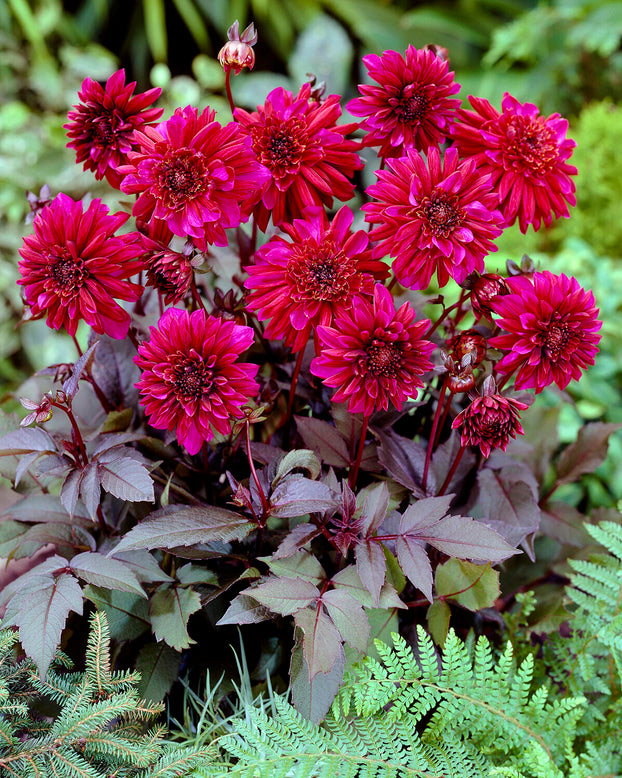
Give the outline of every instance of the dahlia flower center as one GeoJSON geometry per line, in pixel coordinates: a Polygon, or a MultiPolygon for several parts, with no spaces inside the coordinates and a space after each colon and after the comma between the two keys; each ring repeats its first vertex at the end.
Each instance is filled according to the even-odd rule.
{"type": "Polygon", "coordinates": [[[169,152],[166,156],[156,167],[156,174],[160,190],[168,207],[183,207],[187,205],[188,201],[196,198],[207,190],[209,186],[209,178],[203,154],[195,150],[185,148],[169,152]]]}
{"type": "Polygon", "coordinates": [[[545,117],[539,117],[531,118],[523,116],[512,116],[508,123],[506,131],[507,143],[504,149],[504,157],[514,169],[530,173],[536,176],[540,176],[549,172],[557,162],[558,156],[558,145],[554,134],[551,129],[547,126],[545,117]]]}
{"type": "Polygon", "coordinates": [[[299,165],[306,146],[305,141],[307,133],[303,123],[299,120],[293,120],[284,125],[270,127],[258,138],[256,150],[262,164],[270,168],[280,167],[285,168],[291,168],[299,165]]]}
{"type": "Polygon", "coordinates": [[[98,145],[104,146],[113,144],[116,140],[115,123],[115,115],[106,114],[100,115],[93,119],[91,126],[91,140],[98,145]]]}
{"type": "Polygon", "coordinates": [[[189,356],[183,356],[178,353],[170,356],[169,361],[174,363],[172,367],[167,370],[165,376],[173,385],[177,398],[181,401],[187,403],[200,400],[211,388],[213,379],[213,372],[206,364],[199,354],[192,349],[189,356]]]}
{"type": "Polygon", "coordinates": [[[57,255],[50,257],[49,273],[54,282],[56,292],[65,297],[74,297],[79,294],[80,290],[88,276],[88,272],[84,266],[84,262],[81,258],[72,256],[65,250],[59,247],[57,255]]]}
{"type": "Polygon", "coordinates": [[[390,377],[395,376],[402,363],[402,356],[399,347],[394,343],[388,342],[375,338],[366,348],[366,365],[368,372],[377,377],[390,377]]]}
{"type": "Polygon", "coordinates": [[[351,286],[355,270],[353,260],[346,255],[332,241],[328,240],[322,246],[310,245],[299,247],[298,251],[294,251],[287,269],[287,278],[292,287],[292,296],[296,300],[334,301],[345,297],[352,292],[351,286]]]}
{"type": "Polygon", "coordinates": [[[541,346],[551,361],[557,361],[562,353],[566,351],[573,335],[571,328],[564,321],[554,321],[549,324],[542,333],[540,338],[541,342],[541,346]]]}
{"type": "Polygon", "coordinates": [[[462,212],[454,205],[454,199],[441,192],[436,192],[430,197],[424,198],[415,213],[417,218],[423,220],[427,227],[427,231],[432,234],[437,236],[446,237],[462,225],[462,212]]]}
{"type": "Polygon", "coordinates": [[[424,90],[413,85],[409,85],[404,89],[400,98],[394,108],[395,113],[404,124],[415,125],[419,123],[425,115],[428,110],[429,102],[428,98],[424,90]]]}

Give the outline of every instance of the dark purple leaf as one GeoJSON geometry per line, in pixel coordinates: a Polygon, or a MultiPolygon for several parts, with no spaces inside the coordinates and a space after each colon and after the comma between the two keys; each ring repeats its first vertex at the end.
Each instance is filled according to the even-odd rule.
{"type": "Polygon", "coordinates": [[[135,668],[140,674],[140,679],[137,688],[141,698],[156,702],[161,702],[170,690],[173,684],[178,678],[181,661],[181,655],[161,640],[159,643],[149,643],[141,649],[136,659],[135,668]]]}
{"type": "Polygon", "coordinates": [[[386,482],[382,481],[365,490],[361,514],[361,534],[365,536],[374,535],[386,517],[390,498],[390,494],[386,482]]]}
{"type": "Polygon", "coordinates": [[[70,402],[77,392],[80,378],[83,372],[87,366],[92,360],[94,352],[99,343],[96,339],[74,364],[71,374],[67,380],[63,383],[62,388],[70,402]]]}
{"type": "Polygon", "coordinates": [[[291,556],[308,543],[315,537],[320,534],[320,530],[317,526],[307,523],[302,523],[293,528],[281,542],[272,557],[274,559],[284,558],[291,556]]]}
{"type": "Polygon", "coordinates": [[[239,594],[232,600],[230,605],[225,613],[217,623],[217,626],[229,624],[253,624],[262,622],[272,617],[271,609],[259,603],[252,597],[245,594],[239,594]]]}
{"type": "Polygon", "coordinates": [[[28,570],[20,576],[4,586],[0,591],[0,606],[5,605],[16,595],[20,593],[24,588],[27,582],[32,578],[44,576],[64,570],[67,566],[67,559],[56,554],[48,557],[38,564],[28,570]]]}
{"type": "MultiPolygon", "coordinates": [[[[331,582],[336,588],[345,590],[358,600],[364,606],[369,608],[373,607],[372,597],[368,590],[363,584],[355,566],[349,565],[331,577],[331,582]]],[[[406,607],[391,584],[385,582],[381,589],[379,599],[379,607],[383,609],[404,608],[406,607]]]]}
{"type": "Polygon", "coordinates": [[[63,482],[60,493],[60,502],[71,518],[76,508],[77,502],[79,496],[80,484],[82,473],[80,469],[73,469],[68,475],[63,482]]]}
{"type": "Polygon", "coordinates": [[[399,531],[401,534],[424,535],[426,530],[433,526],[442,518],[446,516],[454,495],[445,495],[445,496],[425,498],[417,501],[408,507],[402,516],[400,522],[399,531]]]}
{"type": "MultiPolygon", "coordinates": [[[[120,446],[124,446],[128,443],[144,439],[145,435],[140,433],[121,432],[111,433],[100,433],[95,439],[96,445],[92,452],[92,456],[94,457],[115,447],[120,446]]],[[[98,457],[102,461],[106,461],[104,458],[98,457]]],[[[136,451],[136,456],[140,455],[136,451]]]]}
{"type": "Polygon", "coordinates": [[[258,558],[267,564],[271,570],[275,575],[302,579],[318,585],[326,579],[325,571],[315,555],[304,549],[300,549],[297,553],[287,558],[263,557],[258,558]]]}
{"type": "Polygon", "coordinates": [[[33,452],[43,452],[56,453],[56,447],[52,438],[45,430],[37,427],[28,427],[19,429],[9,433],[0,438],[0,455],[17,454],[25,454],[33,452]]]}
{"type": "Polygon", "coordinates": [[[113,553],[115,559],[119,559],[131,567],[139,581],[148,583],[170,581],[174,580],[161,569],[157,561],[152,554],[144,550],[137,550],[133,551],[119,552],[115,549],[113,553]]]}
{"type": "Polygon", "coordinates": [[[98,470],[98,466],[96,462],[89,462],[81,472],[80,483],[80,495],[87,511],[93,520],[96,520],[101,497],[100,478],[100,474],[98,470]]]}
{"type": "Polygon", "coordinates": [[[72,520],[60,501],[59,497],[48,494],[29,494],[12,505],[2,514],[2,518],[10,518],[20,521],[41,523],[46,522],[80,524],[88,527],[91,523],[86,511],[82,510],[75,511],[72,520]]]}
{"type": "Polygon", "coordinates": [[[270,498],[272,515],[282,518],[298,517],[309,513],[318,512],[322,513],[336,510],[340,504],[338,496],[324,483],[316,481],[300,476],[291,476],[280,481],[272,493],[270,498]]]}
{"type": "Polygon", "coordinates": [[[95,352],[91,370],[91,374],[104,394],[114,408],[124,404],[128,407],[134,406],[138,395],[138,390],[134,387],[140,376],[140,371],[133,360],[136,354],[135,348],[129,339],[118,340],[105,336],[98,336],[98,346],[95,352]]]}
{"type": "Polygon", "coordinates": [[[296,626],[301,629],[304,635],[303,640],[303,654],[308,665],[310,682],[319,673],[324,675],[328,674],[343,654],[342,638],[337,628],[330,618],[325,614],[320,604],[315,608],[305,608],[297,612],[295,616],[296,626]]]}
{"type": "MultiPolygon", "coordinates": [[[[430,469],[431,473],[431,483],[438,485],[433,491],[428,484],[428,490],[436,493],[444,481],[450,469],[461,446],[461,436],[457,431],[453,431],[449,438],[436,449],[433,455],[430,469]]],[[[446,491],[448,493],[457,493],[459,486],[475,464],[475,455],[468,447],[463,454],[457,469],[446,491]]]]}
{"type": "Polygon", "coordinates": [[[134,593],[144,598],[147,597],[131,567],[118,559],[110,558],[95,552],[84,552],[73,557],[69,564],[74,573],[80,578],[90,584],[108,589],[114,589],[134,593]]]}
{"type": "Polygon", "coordinates": [[[517,553],[516,549],[508,544],[499,534],[486,525],[470,517],[454,516],[447,516],[431,527],[426,529],[421,537],[428,543],[449,556],[458,557],[462,559],[473,559],[497,562],[505,559],[517,553]]]}
{"type": "Polygon", "coordinates": [[[136,502],[145,501],[154,502],[154,485],[147,468],[133,457],[125,455],[117,459],[103,463],[101,456],[98,462],[98,470],[102,488],[114,496],[123,500],[136,502]]]}
{"type": "Polygon", "coordinates": [[[57,551],[70,556],[76,552],[88,549],[94,550],[96,544],[92,535],[82,526],[59,523],[39,523],[31,526],[19,539],[15,546],[14,555],[18,557],[33,554],[37,549],[49,544],[54,544],[57,551]]]}
{"type": "Polygon", "coordinates": [[[356,569],[362,583],[371,595],[374,607],[379,607],[380,593],[385,580],[386,570],[386,560],[382,546],[379,542],[375,542],[371,540],[364,540],[357,544],[355,552],[356,562],[356,569]]]}
{"type": "Polygon", "coordinates": [[[192,546],[196,544],[217,541],[227,542],[241,539],[256,527],[255,523],[232,511],[212,506],[190,507],[173,512],[168,510],[156,511],[129,531],[109,554],[110,557],[120,551],[139,549],[172,548],[179,546],[192,546]]]}
{"type": "Polygon", "coordinates": [[[31,471],[32,467],[38,458],[45,455],[43,452],[33,452],[22,456],[16,467],[14,483],[14,487],[16,488],[24,474],[31,471]]]}
{"type": "Polygon", "coordinates": [[[364,609],[359,601],[342,588],[326,591],[322,597],[322,602],[332,620],[339,631],[342,640],[360,652],[366,652],[370,633],[370,624],[364,609]]]}
{"type": "Polygon", "coordinates": [[[432,590],[433,577],[431,564],[422,541],[408,535],[396,539],[395,547],[397,556],[400,566],[404,573],[417,589],[431,602],[433,601],[432,590]]]}
{"type": "Polygon", "coordinates": [[[271,610],[282,615],[291,615],[306,607],[319,597],[320,593],[318,588],[313,584],[300,578],[291,578],[282,577],[278,578],[271,578],[265,582],[243,592],[271,610]]]}
{"type": "Polygon", "coordinates": [[[297,469],[306,470],[311,479],[317,478],[321,471],[321,466],[319,461],[313,451],[306,449],[295,449],[286,453],[277,464],[275,474],[272,480],[272,486],[274,487],[289,474],[297,469]]]}
{"type": "MultiPolygon", "coordinates": [[[[424,497],[425,495],[421,487],[426,452],[424,447],[407,438],[398,435],[391,430],[382,431],[378,430],[374,432],[380,443],[378,454],[379,460],[393,478],[412,492],[415,497],[424,497]]],[[[434,479],[428,476],[428,488],[431,492],[436,490],[436,484],[434,479]]]]}
{"type": "Polygon", "coordinates": [[[542,533],[557,540],[562,543],[566,543],[580,548],[587,545],[589,539],[583,525],[588,519],[585,515],[569,504],[561,501],[551,501],[546,503],[542,509],[540,529],[542,533]]]}
{"type": "Polygon", "coordinates": [[[296,639],[291,659],[290,670],[292,701],[297,711],[308,720],[316,724],[321,722],[328,712],[343,679],[345,660],[343,650],[329,673],[317,673],[310,681],[310,669],[303,653],[303,640],[304,636],[301,629],[296,629],[295,633],[296,639]]]}
{"type": "Polygon", "coordinates": [[[581,474],[593,472],[606,459],[609,438],[613,432],[621,428],[622,424],[618,423],[610,423],[592,422],[580,428],[576,441],[568,446],[562,453],[557,463],[557,484],[573,483],[581,474]]]}
{"type": "Polygon", "coordinates": [[[309,417],[295,416],[297,428],[306,446],[317,453],[326,464],[337,467],[347,467],[349,463],[349,452],[345,441],[337,429],[327,422],[309,417]]]}

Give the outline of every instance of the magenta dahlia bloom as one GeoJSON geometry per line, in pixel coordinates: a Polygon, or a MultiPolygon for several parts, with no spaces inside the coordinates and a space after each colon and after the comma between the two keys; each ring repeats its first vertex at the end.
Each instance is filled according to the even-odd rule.
{"type": "Polygon", "coordinates": [[[144,251],[142,255],[148,286],[155,288],[164,299],[165,304],[169,305],[177,303],[186,295],[192,284],[194,273],[191,257],[187,251],[177,251],[170,247],[173,236],[166,223],[156,219],[152,219],[148,226],[148,234],[141,234],[141,241],[144,251]]]}
{"type": "Polygon", "coordinates": [[[461,434],[461,446],[478,446],[486,459],[492,450],[499,448],[505,452],[510,439],[525,433],[520,423],[520,411],[526,409],[528,405],[512,398],[506,397],[498,393],[493,381],[485,383],[482,396],[476,397],[467,408],[462,411],[453,421],[452,428],[462,427],[461,434]]]}
{"type": "Polygon", "coordinates": [[[142,263],[138,258],[142,252],[136,232],[119,236],[114,232],[130,218],[124,213],[110,214],[108,208],[98,199],[93,200],[84,212],[82,201],[75,202],[65,194],[58,194],[50,204],[34,218],[34,233],[24,238],[19,265],[21,276],[17,283],[24,287],[24,297],[35,319],[47,314],[47,325],[54,329],[65,328],[69,334],[75,335],[79,320],[83,319],[96,332],[120,339],[126,337],[130,323],[130,316],[115,300],[135,301],[141,296],[142,286],[125,280],[142,269],[142,263]]]}
{"type": "Polygon", "coordinates": [[[310,206],[305,212],[305,219],[295,219],[293,225],[283,224],[282,228],[291,240],[276,235],[255,253],[255,265],[247,267],[249,276],[244,285],[251,290],[246,307],[257,314],[260,320],[270,319],[265,331],[266,338],[284,338],[286,344],[296,351],[304,348],[313,329],[320,325],[330,325],[336,313],[350,310],[355,295],[362,293],[372,295],[375,279],[385,279],[389,270],[383,262],[372,260],[367,233],[362,230],[352,233],[350,229],[354,213],[344,205],[330,223],[322,207],[310,206]]]}
{"type": "Polygon", "coordinates": [[[63,126],[70,140],[67,146],[75,149],[78,163],[83,163],[83,169],[94,171],[96,179],[106,178],[111,185],[118,189],[121,177],[116,169],[127,162],[127,154],[132,148],[132,135],[134,130],[141,129],[161,116],[162,109],[148,107],[156,101],[162,91],[159,87],[134,95],[135,81],[125,85],[125,71],[121,69],[109,77],[105,87],[89,78],[84,80],[78,95],[81,102],[68,113],[69,122],[63,126]]]}
{"type": "Polygon", "coordinates": [[[190,237],[199,249],[205,250],[208,244],[227,245],[225,229],[235,227],[247,220],[264,184],[269,177],[267,170],[257,162],[247,137],[233,121],[223,127],[214,119],[215,112],[207,108],[199,115],[197,108],[178,109],[168,121],[134,134],[140,151],[128,153],[130,164],[120,169],[125,176],[121,184],[122,192],[139,194],[132,213],[138,218],[148,222],[152,217],[165,221],[175,235],[190,237]]]}
{"type": "Polygon", "coordinates": [[[243,418],[242,405],[257,394],[259,386],[254,379],[259,366],[251,363],[237,362],[238,357],[254,342],[252,328],[209,315],[202,308],[190,314],[185,310],[170,308],[160,317],[157,327],[150,327],[150,340],[142,343],[134,360],[143,372],[137,384],[150,425],[157,429],[176,430],[177,440],[192,454],[196,454],[205,442],[212,438],[214,430],[225,435],[231,431],[230,417],[243,418]]]}
{"type": "Polygon", "coordinates": [[[417,50],[411,44],[405,52],[405,59],[397,51],[386,51],[380,56],[373,54],[362,57],[369,75],[380,86],[363,84],[358,86],[362,97],[351,100],[346,107],[353,116],[366,117],[360,125],[367,133],[363,142],[365,146],[380,146],[379,155],[383,157],[399,157],[404,155],[407,149],[426,151],[429,147],[441,144],[449,133],[449,128],[457,116],[461,100],[450,97],[459,91],[460,86],[454,82],[454,73],[449,71],[449,62],[440,57],[432,50],[417,50]]]}
{"type": "Polygon", "coordinates": [[[305,208],[310,205],[332,206],[333,200],[347,201],[353,197],[354,191],[351,176],[364,166],[357,153],[361,143],[344,138],[357,127],[353,124],[337,126],[336,122],[341,115],[338,95],[332,95],[322,102],[312,98],[311,84],[305,83],[296,96],[280,87],[269,93],[263,106],[258,106],[257,112],[248,113],[242,109],[236,109],[235,116],[252,141],[253,148],[259,160],[271,174],[262,195],[262,202],[254,209],[259,228],[265,232],[270,216],[274,226],[302,217],[305,208]]]}
{"type": "Polygon", "coordinates": [[[369,416],[375,410],[387,410],[391,402],[399,411],[407,399],[413,396],[422,384],[421,376],[433,367],[428,357],[434,348],[434,344],[422,338],[430,324],[429,320],[415,321],[413,308],[406,302],[396,311],[391,293],[382,285],[376,283],[372,302],[361,296],[354,299],[351,311],[338,311],[332,327],[319,325],[317,330],[323,347],[321,355],[311,361],[311,372],[322,379],[326,385],[337,389],[333,397],[334,402],[348,402],[348,411],[369,416]]]}
{"type": "Polygon", "coordinates": [[[452,126],[452,134],[461,156],[475,159],[482,172],[490,173],[493,186],[500,195],[500,209],[506,220],[506,225],[512,225],[518,219],[521,230],[524,234],[531,223],[537,231],[543,223],[549,227],[554,218],[569,217],[568,205],[576,205],[574,181],[569,177],[577,174],[577,168],[566,163],[577,143],[566,137],[568,122],[556,113],[548,117],[540,116],[538,107],[530,103],[521,104],[509,94],[505,93],[500,114],[486,99],[468,97],[474,111],[459,109],[460,121],[452,126]]]}
{"type": "Polygon", "coordinates": [[[600,337],[599,330],[603,323],[597,319],[599,310],[595,306],[593,294],[584,290],[574,278],[543,271],[529,276],[518,276],[505,279],[511,293],[495,297],[491,302],[492,311],[499,317],[495,323],[506,332],[489,340],[490,345],[507,352],[496,366],[499,372],[509,374],[518,371],[514,384],[517,389],[533,388],[537,394],[554,382],[562,390],[572,379],[579,380],[584,369],[593,364],[600,337]]]}
{"type": "Polygon", "coordinates": [[[490,176],[477,169],[474,160],[460,161],[456,149],[447,149],[443,162],[438,148],[430,147],[427,153],[427,167],[424,156],[410,149],[402,159],[387,160],[388,170],[377,170],[378,182],[366,190],[376,201],[363,205],[366,221],[380,225],[371,230],[370,237],[378,242],[374,256],[388,254],[394,258],[393,269],[400,283],[409,288],[424,289],[429,285],[433,274],[437,274],[439,286],[444,286],[451,276],[460,284],[470,272],[484,270],[484,257],[497,248],[491,241],[502,233],[503,217],[496,209],[498,197],[491,189],[490,176]]]}

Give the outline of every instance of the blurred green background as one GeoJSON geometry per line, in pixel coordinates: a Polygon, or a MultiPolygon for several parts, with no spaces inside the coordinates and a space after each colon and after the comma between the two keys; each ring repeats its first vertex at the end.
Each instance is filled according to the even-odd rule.
{"type": "MultiPolygon", "coordinates": [[[[103,80],[121,65],[142,90],[154,85],[163,87],[165,115],[179,105],[212,105],[226,122],[231,118],[224,94],[224,76],[216,58],[230,24],[238,18],[241,29],[253,20],[259,32],[256,69],[233,80],[235,102],[253,109],[276,84],[295,89],[312,74],[347,100],[354,95],[365,70],[360,61],[364,54],[433,43],[446,47],[464,100],[470,93],[489,98],[498,108],[504,91],[537,104],[543,113],[559,112],[571,121],[571,135],[578,144],[572,160],[579,168],[577,202],[571,218],[537,234],[509,230],[499,242],[500,252],[490,258],[490,270],[529,253],[544,268],[575,275],[583,286],[593,289],[604,323],[601,350],[595,367],[570,391],[573,401],[561,409],[560,441],[573,440],[580,425],[593,420],[622,422],[622,220],[618,214],[622,176],[622,114],[617,104],[622,94],[622,2],[571,0],[448,0],[428,3],[397,0],[75,0],[0,0],[0,249],[0,393],[10,408],[12,390],[39,366],[74,359],[73,343],[38,321],[16,329],[22,308],[16,280],[18,251],[29,210],[25,191],[38,192],[43,183],[78,198],[89,192],[115,204],[115,193],[75,165],[73,152],[66,149],[62,125],[84,77],[103,80]]],[[[608,461],[593,475],[570,488],[564,497],[584,510],[614,505],[622,499],[622,441],[619,435],[612,440],[608,461]]],[[[559,397],[550,393],[543,402],[559,404],[559,397]]]]}

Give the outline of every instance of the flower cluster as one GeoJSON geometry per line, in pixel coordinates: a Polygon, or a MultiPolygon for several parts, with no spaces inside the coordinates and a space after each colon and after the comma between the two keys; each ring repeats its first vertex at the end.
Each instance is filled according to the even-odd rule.
{"type": "MultiPolygon", "coordinates": [[[[307,82],[295,93],[276,87],[253,112],[232,106],[235,121],[219,124],[212,108],[183,107],[158,124],[157,89],[136,95],[121,69],[102,86],[86,78],[66,128],[79,162],[135,200],[132,211],[138,231],[119,234],[128,214],[113,214],[97,199],[86,207],[65,195],[30,195],[35,227],[21,249],[20,282],[31,315],[75,335],[79,320],[114,338],[141,337],[141,316],[149,316],[156,299],[160,319],[138,346],[140,398],[153,428],[177,432],[177,440],[193,454],[216,432],[227,436],[244,403],[256,397],[258,364],[238,361],[254,342],[252,323],[264,343],[279,339],[298,356],[290,393],[290,412],[306,345],[312,341],[315,353],[309,369],[354,414],[399,409],[424,386],[437,403],[427,460],[448,417],[462,430],[462,445],[478,445],[484,457],[522,431],[517,414],[527,406],[498,390],[497,383],[540,392],[552,384],[563,390],[595,361],[600,325],[593,297],[572,278],[526,267],[508,278],[487,270],[486,262],[504,228],[518,220],[520,228],[548,226],[574,203],[574,167],[568,162],[575,142],[566,137],[567,122],[556,114],[544,118],[535,106],[505,94],[499,112],[486,100],[470,97],[472,110],[462,109],[446,51],[433,46],[418,50],[410,45],[404,54],[394,51],[363,57],[370,80],[346,109],[361,122],[341,123],[340,99],[307,82]],[[194,272],[214,247],[239,247],[240,267],[230,273],[244,296],[230,288],[202,296],[194,272]],[[409,291],[458,284],[460,297],[432,323],[408,299],[397,306],[391,289],[396,280],[409,291]],[[335,201],[353,201],[363,147],[375,148],[382,161],[358,215],[347,204],[332,212],[335,201]],[[471,314],[476,326],[460,331],[458,323],[471,314]],[[450,403],[472,398],[458,415],[450,403]],[[251,219],[254,227],[245,234],[239,227],[251,219]]],[[[257,34],[252,24],[241,33],[236,21],[219,55],[230,100],[229,77],[253,66],[257,34]]],[[[319,381],[310,379],[315,391],[323,391],[319,381]]]]}

